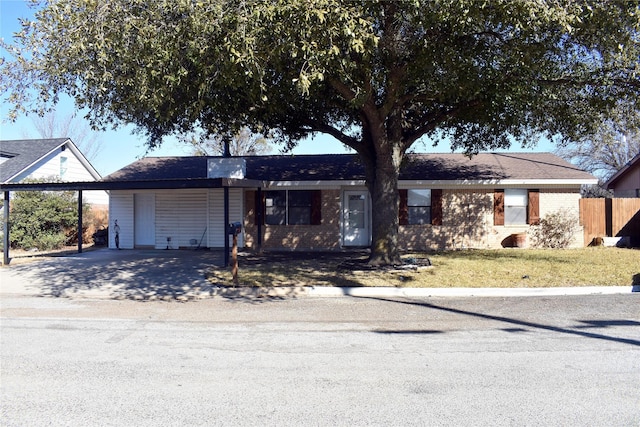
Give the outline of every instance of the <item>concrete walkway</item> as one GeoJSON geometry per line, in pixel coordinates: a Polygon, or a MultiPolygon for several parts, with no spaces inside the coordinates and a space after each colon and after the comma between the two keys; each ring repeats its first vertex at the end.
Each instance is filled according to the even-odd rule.
{"type": "Polygon", "coordinates": [[[309,296],[329,297],[348,296],[435,297],[453,297],[476,296],[491,297],[561,295],[616,294],[640,291],[637,286],[546,288],[421,288],[367,287],[349,288],[327,287],[233,288],[216,286],[207,281],[205,277],[208,267],[223,265],[223,252],[204,250],[117,250],[102,249],[68,256],[49,258],[32,262],[10,264],[0,268],[0,295],[50,296],[57,297],[148,300],[190,300],[220,296],[228,298],[277,298],[309,296]]]}

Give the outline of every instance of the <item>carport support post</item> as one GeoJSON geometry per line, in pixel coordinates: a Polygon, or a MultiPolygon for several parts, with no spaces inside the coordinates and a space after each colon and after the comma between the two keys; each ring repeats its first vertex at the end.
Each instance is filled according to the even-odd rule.
{"type": "Polygon", "coordinates": [[[257,236],[257,251],[260,255],[262,252],[262,237],[263,211],[262,194],[262,190],[259,186],[257,189],[257,195],[255,211],[256,211],[257,236]]]}
{"type": "MultiPolygon", "coordinates": [[[[229,266],[229,200],[229,190],[228,186],[224,186],[223,190],[224,192],[224,234],[223,232],[224,240],[224,266],[225,268],[229,266]]],[[[223,158],[231,158],[229,139],[228,135],[224,135],[224,149],[223,158]]]]}
{"type": "Polygon", "coordinates": [[[78,190],[78,232],[77,230],[78,238],[78,253],[82,253],[83,239],[83,220],[82,197],[82,190],[78,190]]]}
{"type": "Polygon", "coordinates": [[[226,185],[223,189],[224,193],[224,244],[225,242],[224,249],[224,267],[229,267],[229,248],[230,250],[229,243],[229,189],[226,185]]]}
{"type": "Polygon", "coordinates": [[[4,253],[3,262],[4,265],[8,265],[10,260],[9,257],[9,245],[10,241],[9,234],[9,209],[10,191],[3,191],[4,195],[3,207],[4,211],[3,214],[3,223],[4,229],[3,238],[3,255],[4,253]]]}

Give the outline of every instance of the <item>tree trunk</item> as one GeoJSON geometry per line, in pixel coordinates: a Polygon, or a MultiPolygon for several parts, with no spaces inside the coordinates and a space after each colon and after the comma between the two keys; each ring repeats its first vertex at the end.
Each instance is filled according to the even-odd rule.
{"type": "Polygon", "coordinates": [[[399,221],[398,216],[399,204],[398,180],[402,155],[400,150],[389,148],[388,152],[376,154],[375,159],[366,159],[365,164],[367,179],[367,184],[372,202],[372,243],[369,264],[374,266],[395,265],[401,264],[398,242],[399,221]]]}

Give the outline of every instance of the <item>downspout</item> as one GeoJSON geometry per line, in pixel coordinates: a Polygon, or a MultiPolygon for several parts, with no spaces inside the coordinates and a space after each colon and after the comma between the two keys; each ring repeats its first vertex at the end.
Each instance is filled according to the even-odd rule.
{"type": "Polygon", "coordinates": [[[82,253],[83,247],[82,249],[83,243],[83,220],[82,197],[82,190],[78,190],[78,227],[77,231],[78,237],[78,253],[82,253]]]}
{"type": "MultiPolygon", "coordinates": [[[[230,249],[229,244],[229,189],[228,185],[223,186],[224,196],[224,229],[223,233],[224,239],[224,267],[228,267],[230,254],[229,253],[230,249]]],[[[224,141],[224,153],[223,157],[227,158],[231,157],[229,145],[229,141],[227,136],[225,136],[224,141]]]]}
{"type": "Polygon", "coordinates": [[[10,233],[9,226],[9,205],[10,191],[4,191],[4,198],[3,207],[4,211],[3,220],[4,229],[3,238],[3,251],[4,255],[3,262],[4,265],[8,265],[10,260],[9,255],[9,245],[10,241],[9,234],[10,233]]]}

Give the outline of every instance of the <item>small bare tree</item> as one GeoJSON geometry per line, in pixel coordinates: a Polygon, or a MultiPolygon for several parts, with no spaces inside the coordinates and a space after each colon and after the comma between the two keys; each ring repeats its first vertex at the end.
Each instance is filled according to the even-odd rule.
{"type": "Polygon", "coordinates": [[[640,112],[637,111],[637,107],[620,104],[617,109],[614,118],[602,121],[602,124],[595,134],[560,147],[555,151],[558,155],[575,164],[581,168],[593,174],[604,182],[623,167],[640,152],[640,112]]]}
{"type": "MultiPolygon", "coordinates": [[[[271,140],[263,135],[252,133],[248,128],[244,128],[229,140],[229,151],[232,156],[263,155],[271,153],[271,140]]],[[[179,139],[184,143],[192,147],[193,155],[206,156],[225,155],[225,140],[223,136],[218,134],[213,134],[208,136],[203,133],[199,135],[190,134],[179,139]]]]}
{"type": "MultiPolygon", "coordinates": [[[[102,148],[98,134],[92,130],[88,124],[74,114],[59,115],[54,111],[50,111],[41,116],[32,116],[32,121],[35,130],[40,138],[70,138],[83,154],[89,161],[94,161],[102,148]]],[[[24,138],[32,138],[35,136],[28,132],[23,132],[24,138]]]]}

